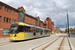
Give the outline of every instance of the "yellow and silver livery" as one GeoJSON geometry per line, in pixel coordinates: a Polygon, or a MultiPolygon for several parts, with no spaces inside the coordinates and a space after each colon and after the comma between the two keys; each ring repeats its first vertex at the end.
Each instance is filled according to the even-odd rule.
{"type": "Polygon", "coordinates": [[[32,25],[31,25],[24,23],[13,23],[10,28],[10,35],[9,39],[12,40],[24,40],[34,38],[46,36],[49,36],[51,32],[49,29],[39,27],[32,25]]]}

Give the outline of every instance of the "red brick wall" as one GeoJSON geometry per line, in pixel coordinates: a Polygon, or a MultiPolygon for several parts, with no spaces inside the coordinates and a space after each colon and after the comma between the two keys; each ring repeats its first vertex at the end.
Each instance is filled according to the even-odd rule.
{"type": "Polygon", "coordinates": [[[49,29],[48,28],[48,21],[46,20],[44,21],[46,24],[45,28],[49,29]]]}
{"type": "Polygon", "coordinates": [[[40,27],[43,27],[43,23],[44,22],[40,21],[40,27]]]}
{"type": "Polygon", "coordinates": [[[52,20],[51,25],[52,30],[54,33],[54,22],[52,20]]]}
{"type": "Polygon", "coordinates": [[[4,36],[3,35],[3,30],[0,30],[0,37],[4,36]]]}
{"type": "Polygon", "coordinates": [[[46,18],[48,25],[48,29],[52,30],[51,29],[51,20],[48,16],[48,18],[46,18]]]}
{"type": "MultiPolygon", "coordinates": [[[[20,10],[18,11],[23,10],[24,14],[24,23],[31,24],[31,25],[35,25],[36,27],[36,19],[32,18],[31,16],[27,14],[26,16],[25,11],[23,7],[21,7],[17,9],[20,10]],[[27,15],[27,19],[26,17],[27,15]],[[31,21],[30,19],[31,17],[31,21]]],[[[20,23],[20,14],[19,12],[19,16],[18,19],[20,23]]]]}
{"type": "Polygon", "coordinates": [[[27,18],[25,18],[25,23],[32,24],[30,25],[35,25],[36,27],[36,20],[32,18],[30,19],[32,20],[29,19],[30,17],[27,16],[27,18]],[[33,20],[34,20],[34,21],[33,22],[33,20]]]}
{"type": "Polygon", "coordinates": [[[47,28],[54,32],[54,23],[49,17],[45,19],[47,20],[45,22],[47,23],[46,28],[47,28]]]}
{"type": "MultiPolygon", "coordinates": [[[[3,5],[2,4],[2,9],[0,9],[0,14],[1,18],[0,25],[0,29],[6,29],[4,28],[10,29],[10,25],[13,23],[13,19],[16,20],[17,23],[18,19],[18,12],[17,14],[13,14],[13,10],[14,11],[16,10],[14,10],[11,8],[7,6],[3,5]],[[4,23],[4,17],[11,19],[11,23],[5,21],[4,23]],[[9,8],[9,12],[7,12],[7,8],[9,8]],[[12,9],[11,12],[10,14],[10,9],[12,9]],[[6,10],[5,12],[5,8],[6,6],[6,10]]],[[[3,30],[0,30],[0,36],[4,35],[3,34],[3,30]]],[[[1,4],[0,3],[0,5],[1,5],[1,4]]],[[[16,12],[17,12],[18,11],[16,11],[16,12]]]]}

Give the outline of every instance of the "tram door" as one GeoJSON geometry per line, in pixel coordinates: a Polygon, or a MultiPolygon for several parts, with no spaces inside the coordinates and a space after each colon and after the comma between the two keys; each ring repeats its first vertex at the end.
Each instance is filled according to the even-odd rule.
{"type": "Polygon", "coordinates": [[[36,36],[36,28],[33,27],[33,36],[36,36]]]}

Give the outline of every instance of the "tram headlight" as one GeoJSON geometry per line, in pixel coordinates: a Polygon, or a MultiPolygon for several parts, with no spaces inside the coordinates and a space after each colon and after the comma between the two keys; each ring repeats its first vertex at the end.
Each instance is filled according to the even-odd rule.
{"type": "Polygon", "coordinates": [[[13,36],[16,37],[16,34],[13,36]]]}

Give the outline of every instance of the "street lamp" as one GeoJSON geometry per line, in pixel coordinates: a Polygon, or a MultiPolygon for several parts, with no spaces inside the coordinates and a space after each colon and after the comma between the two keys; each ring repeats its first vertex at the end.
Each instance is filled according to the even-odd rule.
{"type": "Polygon", "coordinates": [[[68,15],[68,11],[66,9],[67,14],[67,18],[68,30],[68,37],[70,37],[69,28],[69,20],[68,15]]]}

